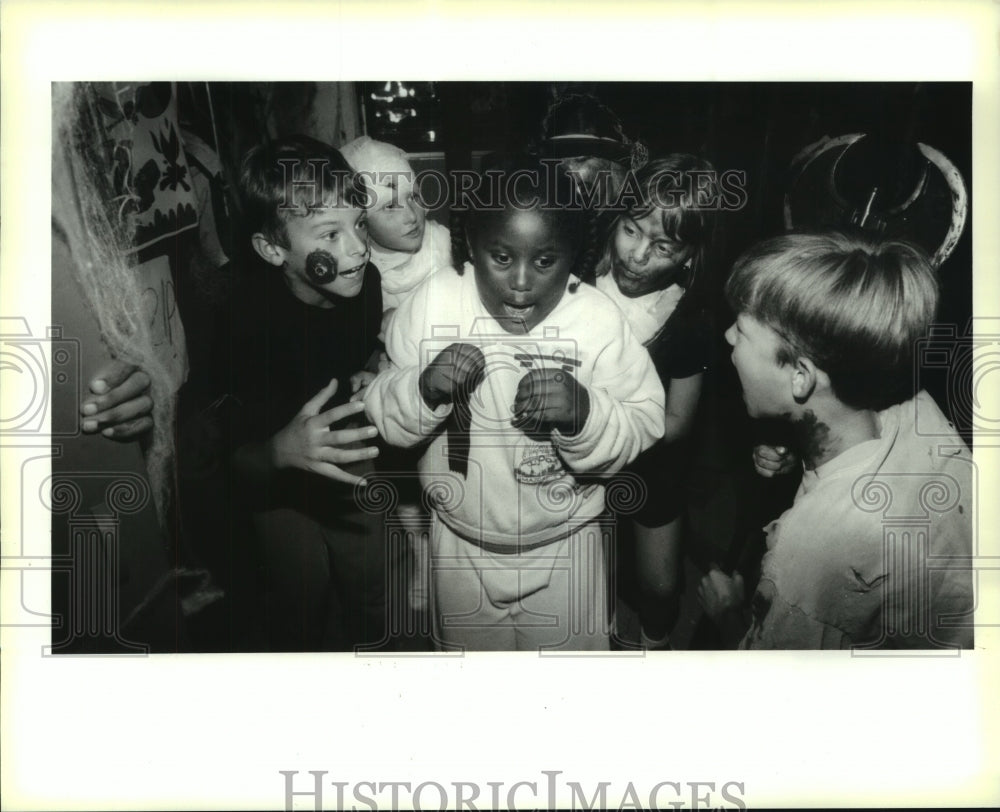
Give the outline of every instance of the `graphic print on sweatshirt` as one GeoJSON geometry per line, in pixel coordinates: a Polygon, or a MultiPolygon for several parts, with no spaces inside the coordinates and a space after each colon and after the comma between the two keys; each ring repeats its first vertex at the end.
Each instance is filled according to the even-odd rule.
{"type": "Polygon", "coordinates": [[[456,327],[435,328],[433,338],[422,341],[422,360],[426,363],[452,342],[463,341],[474,344],[483,352],[485,363],[483,380],[472,395],[468,407],[470,414],[469,432],[475,446],[508,449],[513,473],[518,482],[527,485],[543,485],[566,476],[568,472],[549,438],[549,432],[539,427],[513,428],[511,423],[518,386],[522,378],[534,369],[558,369],[577,376],[582,365],[577,344],[573,339],[559,339],[558,328],[545,328],[542,336],[513,335],[499,329],[493,319],[478,319],[464,339],[456,327]]]}

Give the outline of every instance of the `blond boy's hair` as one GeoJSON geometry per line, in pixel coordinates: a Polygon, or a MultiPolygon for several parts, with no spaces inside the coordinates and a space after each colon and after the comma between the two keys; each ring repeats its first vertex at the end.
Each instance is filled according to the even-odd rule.
{"type": "Polygon", "coordinates": [[[805,356],[829,376],[834,393],[845,405],[858,409],[881,409],[912,397],[915,377],[914,359],[918,340],[925,336],[937,310],[939,292],[937,278],[928,256],[919,247],[904,241],[831,230],[822,232],[792,233],[768,239],[752,247],[738,259],[726,284],[726,296],[733,311],[751,316],[774,330],[783,340],[776,359],[785,365],[805,356]]]}

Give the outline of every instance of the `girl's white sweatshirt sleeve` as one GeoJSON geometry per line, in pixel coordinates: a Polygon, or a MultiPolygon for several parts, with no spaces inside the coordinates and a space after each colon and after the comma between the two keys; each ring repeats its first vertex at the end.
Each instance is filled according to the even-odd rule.
{"type": "Polygon", "coordinates": [[[364,395],[366,414],[383,438],[392,445],[404,447],[414,446],[429,437],[451,412],[452,404],[444,404],[433,410],[424,401],[419,392],[419,379],[424,360],[420,356],[424,325],[430,323],[428,309],[430,285],[424,284],[400,306],[391,320],[386,338],[387,351],[392,367],[378,375],[366,389],[364,395]]]}
{"type": "Polygon", "coordinates": [[[551,438],[567,466],[575,472],[612,474],[626,466],[664,434],[665,397],[664,389],[647,350],[639,343],[624,320],[620,320],[617,334],[598,355],[590,383],[586,386],[590,399],[590,411],[586,423],[577,435],[568,437],[555,430],[551,438]]]}

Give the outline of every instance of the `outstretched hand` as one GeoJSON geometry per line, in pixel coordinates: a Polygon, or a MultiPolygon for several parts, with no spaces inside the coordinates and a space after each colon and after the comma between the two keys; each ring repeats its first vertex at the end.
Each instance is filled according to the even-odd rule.
{"type": "Polygon", "coordinates": [[[349,484],[364,484],[362,478],[345,471],[338,466],[374,458],[378,453],[378,448],[366,445],[359,447],[354,445],[377,437],[377,430],[372,426],[349,429],[333,430],[331,425],[364,412],[364,402],[351,402],[320,412],[321,407],[337,392],[338,382],[334,379],[305,404],[297,415],[271,439],[274,466],[281,468],[298,468],[349,484]]]}
{"type": "Polygon", "coordinates": [[[152,416],[153,400],[149,394],[151,383],[148,374],[135,365],[113,358],[100,368],[89,382],[90,394],[82,400],[80,410],[82,416],[81,429],[84,434],[93,434],[100,431],[103,436],[118,441],[129,441],[151,430],[154,424],[152,416]]]}
{"type": "Polygon", "coordinates": [[[451,344],[439,353],[423,371],[419,379],[420,394],[426,404],[433,409],[441,405],[451,403],[461,392],[469,398],[481,382],[485,371],[485,359],[481,350],[474,345],[457,342],[451,344]]]}
{"type": "Polygon", "coordinates": [[[584,427],[590,412],[590,397],[586,388],[580,384],[572,374],[562,369],[533,369],[519,380],[514,403],[514,415],[512,425],[526,433],[545,432],[557,429],[566,436],[574,436],[584,427]]]}

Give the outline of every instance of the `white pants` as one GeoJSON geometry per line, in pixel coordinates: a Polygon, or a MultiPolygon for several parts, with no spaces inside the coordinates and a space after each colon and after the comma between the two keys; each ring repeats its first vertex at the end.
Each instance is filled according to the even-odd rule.
{"type": "Polygon", "coordinates": [[[607,605],[607,586],[602,525],[595,520],[560,541],[518,554],[492,553],[460,537],[435,516],[432,537],[431,571],[434,588],[436,644],[441,648],[498,651],[520,650],[554,654],[582,651],[608,651],[610,639],[607,605]]]}

